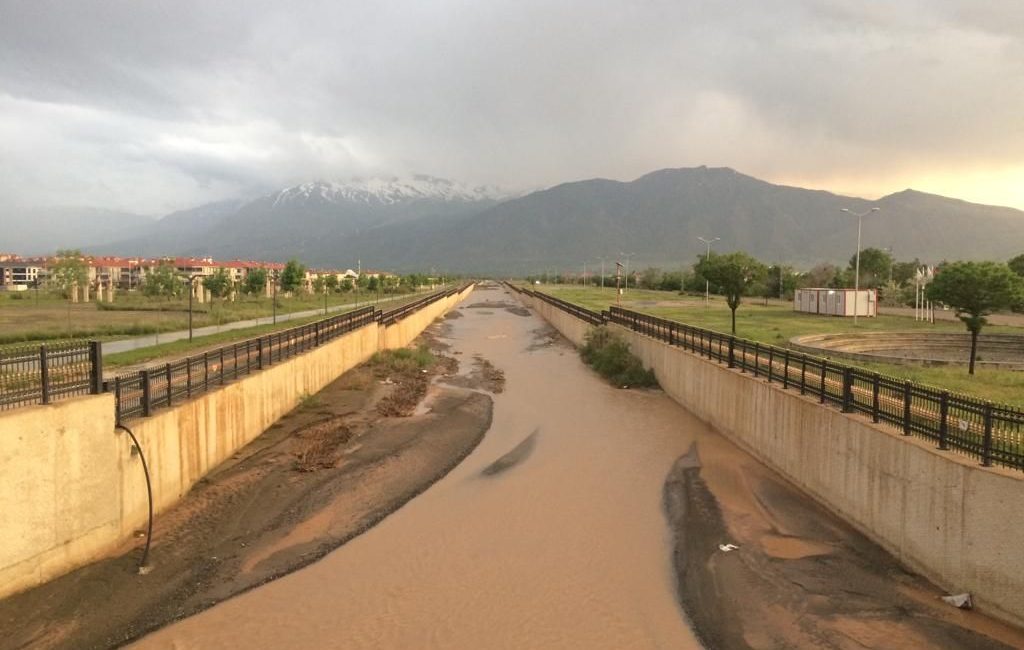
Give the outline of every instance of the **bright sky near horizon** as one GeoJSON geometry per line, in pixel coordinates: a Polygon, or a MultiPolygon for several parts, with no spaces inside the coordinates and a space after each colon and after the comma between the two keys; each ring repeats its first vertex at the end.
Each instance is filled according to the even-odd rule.
{"type": "Polygon", "coordinates": [[[728,166],[765,180],[875,198],[907,187],[977,202],[1024,207],[1024,3],[956,0],[774,0],[516,1],[416,0],[351,1],[183,0],[173,3],[124,0],[0,0],[0,188],[9,206],[86,205],[155,214],[321,178],[422,173],[518,190],[593,177],[627,180],[664,167],[728,166]]]}

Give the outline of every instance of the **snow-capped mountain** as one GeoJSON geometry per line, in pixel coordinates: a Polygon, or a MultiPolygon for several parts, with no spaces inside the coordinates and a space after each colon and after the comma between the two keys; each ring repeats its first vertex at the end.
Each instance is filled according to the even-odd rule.
{"type": "Polygon", "coordinates": [[[272,206],[276,206],[299,202],[326,202],[330,203],[351,202],[372,205],[391,205],[416,201],[474,202],[499,200],[508,196],[497,188],[486,186],[471,186],[446,179],[423,175],[416,175],[406,179],[396,177],[363,179],[357,178],[344,182],[315,181],[286,188],[273,194],[272,206]]]}

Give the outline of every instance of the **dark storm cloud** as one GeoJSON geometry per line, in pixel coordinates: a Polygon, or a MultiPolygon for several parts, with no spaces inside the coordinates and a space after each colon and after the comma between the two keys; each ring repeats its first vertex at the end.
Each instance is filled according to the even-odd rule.
{"type": "Polygon", "coordinates": [[[0,1],[0,190],[21,203],[91,204],[155,212],[313,178],[342,178],[355,174],[424,172],[519,188],[593,176],[628,178],[663,166],[725,164],[766,178],[846,183],[850,189],[893,190],[906,180],[1020,173],[1024,134],[1019,108],[1024,100],[1024,8],[1018,4],[911,0],[877,3],[848,0],[593,2],[209,2],[0,1]]]}

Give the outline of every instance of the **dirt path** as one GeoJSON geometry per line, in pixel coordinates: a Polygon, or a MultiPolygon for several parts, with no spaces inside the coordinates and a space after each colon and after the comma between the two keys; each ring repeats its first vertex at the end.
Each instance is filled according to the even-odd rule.
{"type": "Polygon", "coordinates": [[[411,417],[382,417],[379,406],[389,401],[416,403],[432,376],[452,372],[459,365],[451,358],[423,374],[416,367],[400,373],[379,364],[355,369],[316,394],[199,483],[178,506],[157,518],[151,555],[152,572],[142,577],[135,571],[140,551],[135,543],[121,555],[100,561],[41,587],[0,602],[0,648],[109,648],[119,644],[312,562],[377,523],[450,470],[478,444],[491,422],[491,398],[481,391],[439,387],[433,391],[431,411],[411,417]]]}

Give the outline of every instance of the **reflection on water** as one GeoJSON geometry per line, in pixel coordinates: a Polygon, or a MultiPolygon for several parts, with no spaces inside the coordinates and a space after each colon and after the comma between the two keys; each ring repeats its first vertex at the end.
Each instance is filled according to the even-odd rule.
{"type": "Polygon", "coordinates": [[[662,484],[674,460],[688,450],[695,421],[661,394],[620,391],[605,384],[585,368],[572,350],[562,345],[538,345],[535,331],[543,325],[535,316],[524,317],[505,310],[464,309],[462,318],[448,320],[453,348],[465,363],[478,353],[506,373],[505,392],[496,395],[493,426],[480,446],[453,472],[376,527],[307,568],[228,601],[141,640],[139,648],[627,648],[699,648],[676,601],[668,532],[662,510],[662,484]]]}

